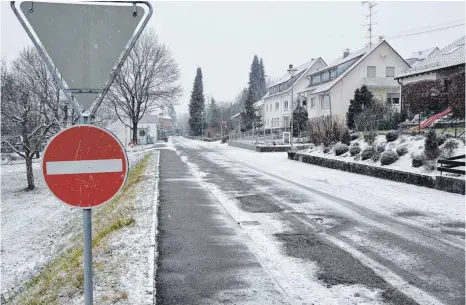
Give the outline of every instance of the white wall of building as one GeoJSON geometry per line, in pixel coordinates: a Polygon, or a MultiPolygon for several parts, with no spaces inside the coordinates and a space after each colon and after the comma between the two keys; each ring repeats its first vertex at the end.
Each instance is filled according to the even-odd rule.
{"type": "MultiPolygon", "coordinates": [[[[288,122],[291,112],[291,89],[272,96],[264,98],[263,115],[264,123],[266,129],[275,128],[283,128],[287,125],[289,125],[288,122]],[[276,103],[278,103],[278,110],[276,107],[276,103]],[[288,106],[286,109],[286,102],[288,106]],[[276,121],[275,125],[272,124],[276,121]]],[[[293,87],[293,96],[296,107],[296,103],[297,97],[299,92],[303,91],[309,84],[309,80],[305,77],[325,67],[326,65],[324,61],[319,58],[316,62],[293,87]]]]}
{"type": "MultiPolygon", "coordinates": [[[[380,84],[380,88],[369,88],[374,95],[376,97],[383,101],[387,100],[387,93],[400,93],[400,87],[396,80],[392,77],[386,77],[386,67],[395,67],[395,76],[403,72],[409,67],[402,58],[397,55],[386,43],[382,43],[370,54],[361,62],[356,66],[329,90],[332,115],[337,115],[345,119],[351,99],[354,97],[354,91],[366,83],[372,83],[380,84]],[[367,80],[367,66],[376,66],[376,79],[371,79],[367,80]]],[[[308,95],[308,112],[310,118],[330,114],[330,108],[322,109],[320,101],[320,94],[314,95],[308,95]],[[311,109],[311,98],[316,97],[316,108],[311,109]]]]}

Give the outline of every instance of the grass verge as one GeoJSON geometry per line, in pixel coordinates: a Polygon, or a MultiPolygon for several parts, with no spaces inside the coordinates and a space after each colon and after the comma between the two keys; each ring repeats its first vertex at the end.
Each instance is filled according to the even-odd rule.
{"type": "MultiPolygon", "coordinates": [[[[71,239],[72,245],[56,258],[47,264],[37,276],[25,284],[24,289],[16,295],[11,298],[8,303],[13,304],[35,305],[44,304],[50,305],[63,303],[70,299],[77,294],[83,294],[83,260],[82,229],[80,228],[80,233],[71,239]]],[[[93,210],[93,253],[94,255],[102,252],[107,239],[112,233],[121,229],[135,224],[135,217],[134,204],[138,183],[144,179],[144,173],[149,163],[151,154],[148,154],[133,167],[130,171],[125,185],[121,192],[111,201],[103,206],[93,210]]]]}

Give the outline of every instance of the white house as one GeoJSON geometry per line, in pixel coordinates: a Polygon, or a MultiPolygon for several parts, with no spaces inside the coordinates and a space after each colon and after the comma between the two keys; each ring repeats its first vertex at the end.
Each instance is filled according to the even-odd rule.
{"type": "Polygon", "coordinates": [[[307,76],[325,67],[326,63],[320,58],[315,58],[308,62],[295,68],[295,74],[292,78],[289,73],[287,73],[271,86],[269,86],[267,94],[263,98],[263,121],[265,129],[281,128],[288,127],[291,113],[291,87],[293,84],[293,96],[294,104],[296,107],[298,93],[306,88],[308,84],[307,76]]]}
{"type": "MultiPolygon", "coordinates": [[[[150,114],[142,117],[138,124],[138,144],[149,144],[156,143],[157,139],[157,124],[159,121],[159,116],[150,114]]],[[[132,140],[132,131],[129,127],[124,125],[120,120],[117,120],[105,127],[114,134],[126,148],[132,140]]],[[[128,119],[127,125],[131,125],[128,119]]]]}
{"type": "Polygon", "coordinates": [[[354,96],[354,91],[365,84],[378,100],[391,102],[394,107],[400,108],[400,85],[393,77],[409,68],[408,64],[384,39],[371,47],[367,47],[352,53],[347,50],[344,52],[343,56],[337,59],[330,65],[308,74],[306,78],[307,84],[306,88],[298,91],[302,99],[307,100],[307,110],[310,118],[326,115],[337,115],[344,119],[346,115],[351,100],[354,96]]]}
{"type": "MultiPolygon", "coordinates": [[[[255,115],[258,117],[261,117],[262,120],[264,120],[264,100],[262,99],[253,104],[253,106],[255,111],[255,115]]],[[[232,116],[230,119],[233,123],[234,129],[240,130],[241,118],[241,113],[243,112],[239,112],[232,116]]]]}

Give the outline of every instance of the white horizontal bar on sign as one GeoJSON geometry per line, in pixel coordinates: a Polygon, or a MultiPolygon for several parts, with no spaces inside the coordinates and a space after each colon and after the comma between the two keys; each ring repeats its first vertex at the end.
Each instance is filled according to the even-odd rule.
{"type": "Polygon", "coordinates": [[[46,162],[47,175],[54,175],[75,174],[98,173],[123,172],[123,164],[122,159],[107,159],[105,160],[91,160],[69,161],[62,161],[46,162]]]}

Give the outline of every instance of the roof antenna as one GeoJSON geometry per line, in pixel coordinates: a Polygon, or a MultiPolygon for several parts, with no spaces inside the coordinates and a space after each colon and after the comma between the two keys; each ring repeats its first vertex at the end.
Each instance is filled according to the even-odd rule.
{"type": "Polygon", "coordinates": [[[368,9],[370,14],[366,15],[366,18],[369,18],[369,23],[367,24],[363,24],[363,26],[367,26],[368,28],[368,36],[365,37],[368,38],[369,38],[369,46],[371,49],[372,45],[372,38],[373,34],[372,33],[373,29],[373,25],[378,24],[372,22],[372,15],[373,15],[377,12],[373,12],[373,7],[374,7],[378,4],[373,1],[362,1],[361,5],[367,4],[368,9]]]}

